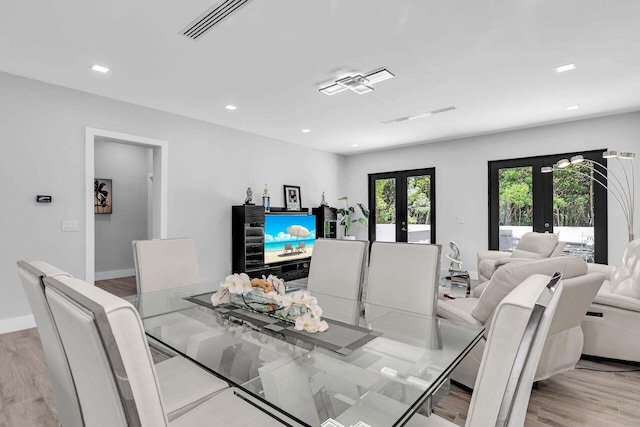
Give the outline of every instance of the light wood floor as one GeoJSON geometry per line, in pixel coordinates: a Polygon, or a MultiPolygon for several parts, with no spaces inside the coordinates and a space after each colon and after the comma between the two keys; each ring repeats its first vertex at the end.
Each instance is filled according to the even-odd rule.
{"type": "Polygon", "coordinates": [[[134,275],[130,277],[126,277],[106,280],[95,281],[95,285],[100,288],[112,293],[120,297],[124,297],[136,294],[136,280],[134,275]]]}
{"type": "MultiPolygon", "coordinates": [[[[525,426],[640,426],[640,372],[628,372],[640,369],[639,364],[625,364],[608,361],[583,359],[579,364],[580,368],[626,372],[599,372],[583,369],[578,369],[558,375],[537,384],[532,393],[525,426]]],[[[57,426],[55,410],[51,395],[50,383],[39,337],[36,328],[0,335],[0,427],[57,426]]],[[[452,384],[451,393],[441,401],[435,412],[459,425],[464,425],[471,396],[469,392],[452,384]]],[[[118,295],[129,295],[135,293],[135,277],[97,282],[97,285],[118,295]]]]}

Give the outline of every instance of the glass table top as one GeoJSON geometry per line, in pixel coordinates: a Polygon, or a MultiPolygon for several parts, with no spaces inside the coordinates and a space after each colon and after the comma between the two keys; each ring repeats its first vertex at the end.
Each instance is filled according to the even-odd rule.
{"type": "Polygon", "coordinates": [[[266,315],[235,307],[212,308],[186,299],[194,296],[206,303],[210,293],[217,290],[219,283],[213,282],[150,293],[128,298],[139,310],[147,335],[196,362],[251,396],[283,413],[302,426],[319,426],[330,418],[348,427],[361,421],[371,426],[400,426],[425,402],[430,399],[447,378],[451,371],[481,337],[484,328],[457,325],[445,319],[313,292],[323,310],[322,318],[329,322],[329,330],[313,334],[283,331],[281,327],[275,327],[266,315]]]}

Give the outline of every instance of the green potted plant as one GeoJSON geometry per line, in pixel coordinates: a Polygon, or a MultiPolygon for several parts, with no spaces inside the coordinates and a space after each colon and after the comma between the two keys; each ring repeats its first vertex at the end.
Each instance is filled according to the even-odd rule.
{"type": "Polygon", "coordinates": [[[369,218],[370,212],[362,203],[356,203],[363,217],[353,218],[356,212],[354,206],[350,206],[348,201],[348,197],[345,196],[338,199],[345,202],[346,208],[338,208],[337,213],[341,216],[340,221],[340,225],[344,227],[344,237],[347,239],[355,239],[355,236],[351,236],[351,228],[353,224],[357,222],[363,225],[367,225],[367,219],[369,218]]]}

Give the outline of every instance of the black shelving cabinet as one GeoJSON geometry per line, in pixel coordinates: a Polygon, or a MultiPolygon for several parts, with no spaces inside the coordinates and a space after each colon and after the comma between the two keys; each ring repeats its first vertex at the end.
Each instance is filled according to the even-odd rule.
{"type": "Polygon", "coordinates": [[[249,205],[232,206],[232,267],[233,273],[246,273],[252,278],[267,276],[271,274],[278,276],[286,281],[303,278],[308,276],[310,260],[293,260],[271,265],[264,264],[264,230],[265,214],[263,206],[249,205]]]}
{"type": "Polygon", "coordinates": [[[247,205],[241,206],[233,206],[232,211],[232,267],[234,273],[247,272],[254,270],[264,268],[264,221],[265,215],[263,206],[247,205]]]}
{"type": "Polygon", "coordinates": [[[316,217],[316,234],[318,238],[337,238],[337,209],[329,206],[320,206],[311,210],[316,217]]]}

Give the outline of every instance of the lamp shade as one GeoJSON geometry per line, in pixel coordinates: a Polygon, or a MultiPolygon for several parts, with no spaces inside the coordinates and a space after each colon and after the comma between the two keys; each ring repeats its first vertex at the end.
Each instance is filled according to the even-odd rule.
{"type": "Polygon", "coordinates": [[[584,162],[584,157],[581,155],[576,155],[570,158],[571,165],[572,164],[576,164],[584,162]]]}
{"type": "Polygon", "coordinates": [[[557,162],[556,166],[561,169],[568,167],[571,163],[568,159],[562,159],[557,162]]]}

